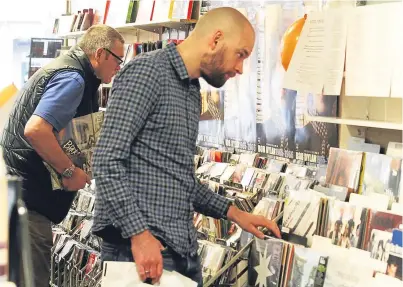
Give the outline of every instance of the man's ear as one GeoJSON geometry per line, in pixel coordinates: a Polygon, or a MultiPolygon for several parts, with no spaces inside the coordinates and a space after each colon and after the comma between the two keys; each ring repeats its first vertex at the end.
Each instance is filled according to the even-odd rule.
{"type": "Polygon", "coordinates": [[[96,51],[94,56],[96,61],[99,62],[101,58],[102,54],[102,52],[105,51],[101,48],[98,48],[96,51]]]}
{"type": "Polygon", "coordinates": [[[216,30],[212,35],[209,40],[209,47],[213,50],[217,49],[217,48],[220,43],[224,38],[223,32],[220,30],[216,30]]]}

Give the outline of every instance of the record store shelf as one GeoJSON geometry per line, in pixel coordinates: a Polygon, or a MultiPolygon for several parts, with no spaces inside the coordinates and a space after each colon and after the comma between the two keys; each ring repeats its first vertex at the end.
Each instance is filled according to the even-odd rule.
{"type": "MultiPolygon", "coordinates": [[[[166,21],[159,22],[139,23],[129,23],[119,26],[113,27],[118,31],[122,33],[136,32],[140,30],[156,33],[161,33],[163,28],[167,28],[179,30],[187,30],[188,26],[197,22],[197,20],[170,20],[166,21]]],[[[78,31],[76,32],[72,32],[58,35],[59,37],[72,39],[81,37],[86,31],[78,31]]]]}
{"type": "Polygon", "coordinates": [[[337,124],[343,125],[356,126],[374,128],[394,130],[403,130],[403,123],[395,123],[383,121],[366,120],[360,119],[334,118],[336,117],[325,117],[305,115],[305,121],[312,121],[337,124]]]}

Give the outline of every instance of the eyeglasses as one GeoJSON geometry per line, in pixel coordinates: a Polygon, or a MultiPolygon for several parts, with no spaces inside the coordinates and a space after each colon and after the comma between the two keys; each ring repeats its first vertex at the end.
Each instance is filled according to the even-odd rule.
{"type": "Polygon", "coordinates": [[[117,55],[110,50],[106,48],[102,48],[109,53],[118,61],[118,65],[121,65],[124,61],[117,55]]]}

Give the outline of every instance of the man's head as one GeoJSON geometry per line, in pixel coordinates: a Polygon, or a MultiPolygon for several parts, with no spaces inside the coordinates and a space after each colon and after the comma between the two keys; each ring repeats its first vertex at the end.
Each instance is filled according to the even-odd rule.
{"type": "Polygon", "coordinates": [[[96,75],[103,83],[110,83],[114,75],[120,70],[120,66],[123,60],[124,54],[124,38],[114,29],[105,25],[95,25],[90,27],[80,40],[78,45],[86,54],[88,56],[93,67],[96,75]]]}
{"type": "Polygon", "coordinates": [[[199,75],[203,78],[211,85],[217,88],[223,86],[228,79],[243,72],[243,63],[246,58],[249,57],[253,49],[255,40],[255,33],[253,28],[248,20],[242,13],[235,9],[226,7],[211,10],[200,18],[195,28],[189,37],[189,41],[194,48],[194,55],[198,55],[200,63],[198,63],[199,75]]]}

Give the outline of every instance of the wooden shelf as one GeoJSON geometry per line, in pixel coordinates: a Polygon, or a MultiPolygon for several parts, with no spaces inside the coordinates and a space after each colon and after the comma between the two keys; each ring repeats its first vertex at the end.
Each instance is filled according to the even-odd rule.
{"type": "MultiPolygon", "coordinates": [[[[114,28],[118,31],[122,33],[133,32],[140,30],[156,33],[161,33],[163,28],[167,28],[179,30],[187,30],[188,26],[197,22],[197,20],[170,20],[161,22],[139,23],[128,23],[121,26],[115,26],[114,28]]],[[[65,38],[78,38],[82,36],[86,31],[78,31],[76,32],[72,32],[65,34],[61,34],[57,36],[65,38]]]]}
{"type": "Polygon", "coordinates": [[[150,32],[160,33],[160,29],[163,28],[167,28],[179,30],[186,30],[190,24],[193,24],[197,22],[197,20],[171,20],[162,22],[138,23],[129,23],[122,26],[116,27],[114,28],[120,32],[125,32],[128,30],[142,30],[150,32]]]}
{"type": "Polygon", "coordinates": [[[381,121],[364,120],[356,119],[337,118],[331,117],[325,117],[313,116],[305,115],[305,121],[313,121],[320,122],[337,124],[344,125],[356,126],[374,128],[394,130],[403,130],[403,123],[396,123],[381,121]]]}

